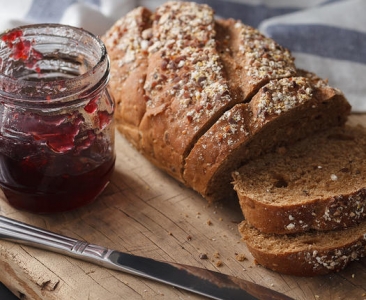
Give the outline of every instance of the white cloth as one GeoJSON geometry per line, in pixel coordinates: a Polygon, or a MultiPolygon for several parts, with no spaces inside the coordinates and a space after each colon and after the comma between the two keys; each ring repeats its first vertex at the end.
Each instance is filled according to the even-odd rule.
{"type": "MultiPolygon", "coordinates": [[[[259,29],[265,34],[273,38],[280,44],[290,49],[296,58],[296,66],[314,72],[324,78],[328,78],[331,85],[339,88],[343,91],[350,102],[355,112],[366,112],[366,0],[360,0],[223,0],[208,0],[204,1],[196,0],[197,2],[206,3],[213,7],[219,17],[240,19],[245,23],[259,29]]],[[[61,23],[81,27],[101,36],[115,21],[137,6],[145,6],[152,9],[166,1],[159,0],[24,0],[0,0],[0,31],[22,25],[33,23],[61,23]]]]}

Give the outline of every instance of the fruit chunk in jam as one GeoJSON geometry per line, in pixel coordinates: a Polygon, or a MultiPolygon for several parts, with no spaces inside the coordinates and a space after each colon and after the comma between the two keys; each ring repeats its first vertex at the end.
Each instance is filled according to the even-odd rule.
{"type": "Polygon", "coordinates": [[[23,31],[19,30],[14,30],[2,36],[1,40],[7,44],[7,46],[11,51],[10,58],[14,60],[20,60],[24,62],[28,69],[33,69],[40,73],[40,68],[35,66],[38,61],[42,59],[43,55],[38,51],[33,48],[31,41],[23,38],[23,31]]]}

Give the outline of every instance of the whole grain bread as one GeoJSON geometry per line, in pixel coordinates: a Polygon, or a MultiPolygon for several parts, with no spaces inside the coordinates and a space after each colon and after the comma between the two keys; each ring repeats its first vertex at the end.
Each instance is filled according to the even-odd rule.
{"type": "Polygon", "coordinates": [[[365,256],[366,252],[366,220],[357,225],[344,229],[328,231],[310,231],[303,233],[282,235],[263,233],[244,220],[239,226],[239,230],[247,244],[248,248],[254,257],[257,263],[269,269],[286,274],[300,276],[310,276],[321,275],[342,270],[351,262],[365,256]]]}
{"type": "Polygon", "coordinates": [[[206,5],[189,2],[166,2],[153,13],[144,8],[137,8],[118,21],[103,37],[111,60],[111,92],[116,102],[116,119],[117,127],[135,147],[157,166],[181,182],[194,189],[211,202],[235,195],[231,185],[231,173],[246,161],[271,150],[279,145],[292,143],[316,131],[344,124],[350,111],[350,106],[340,91],[330,87],[322,80],[311,74],[297,70],[290,52],[254,29],[236,20],[216,20],[213,9],[206,5]]]}
{"type": "Polygon", "coordinates": [[[347,127],[336,127],[314,135],[288,147],[279,147],[276,153],[269,153],[258,159],[251,161],[233,173],[234,181],[234,188],[238,195],[241,208],[247,222],[263,232],[282,234],[305,231],[312,229],[321,230],[329,230],[352,226],[362,221],[366,216],[366,128],[359,126],[347,127]]]}

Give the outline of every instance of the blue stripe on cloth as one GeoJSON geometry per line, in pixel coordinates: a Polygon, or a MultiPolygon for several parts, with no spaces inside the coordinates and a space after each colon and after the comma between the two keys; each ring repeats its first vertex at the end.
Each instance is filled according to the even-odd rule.
{"type": "Polygon", "coordinates": [[[33,22],[42,23],[56,23],[60,21],[64,13],[68,7],[75,3],[81,3],[83,2],[98,6],[100,6],[100,0],[86,0],[82,1],[74,0],[33,0],[32,4],[25,18],[25,19],[33,22]]]}
{"type": "Polygon", "coordinates": [[[286,25],[282,24],[268,26],[266,29],[266,35],[272,38],[281,45],[289,49],[294,52],[300,52],[330,58],[341,60],[345,60],[359,63],[366,64],[366,33],[348,29],[324,25],[306,24],[290,24],[286,25]]]}
{"type": "MultiPolygon", "coordinates": [[[[283,6],[273,7],[275,6],[268,6],[264,4],[251,4],[238,2],[234,2],[222,0],[195,0],[195,2],[208,4],[210,6],[214,9],[217,15],[224,18],[232,18],[240,20],[244,23],[253,27],[257,28],[261,22],[269,18],[286,14],[295,12],[304,9],[297,7],[288,5],[287,7],[283,6]]],[[[330,3],[337,2],[345,0],[328,0],[319,4],[318,6],[322,6],[330,3]]]]}
{"type": "Polygon", "coordinates": [[[50,0],[33,0],[32,5],[27,14],[25,18],[28,20],[37,22],[38,23],[45,22],[56,23],[60,21],[65,10],[77,0],[48,1],[50,0]]]}
{"type": "Polygon", "coordinates": [[[299,10],[295,8],[276,8],[268,7],[264,5],[252,5],[243,3],[229,2],[231,1],[213,0],[206,1],[204,0],[196,0],[195,2],[208,4],[214,9],[216,14],[224,18],[232,18],[240,20],[244,23],[253,27],[257,27],[264,20],[276,16],[285,14],[293,12],[299,10]]]}

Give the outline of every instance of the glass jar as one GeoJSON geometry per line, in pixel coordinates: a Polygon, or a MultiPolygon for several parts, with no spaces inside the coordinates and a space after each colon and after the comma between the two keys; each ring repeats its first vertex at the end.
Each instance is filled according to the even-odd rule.
{"type": "Polygon", "coordinates": [[[104,44],[95,36],[81,29],[68,26],[52,24],[37,24],[13,29],[0,35],[0,185],[9,203],[15,208],[37,213],[54,213],[73,209],[91,202],[101,193],[107,184],[114,169],[115,158],[114,141],[114,104],[106,88],[109,77],[109,61],[104,44]]]}

